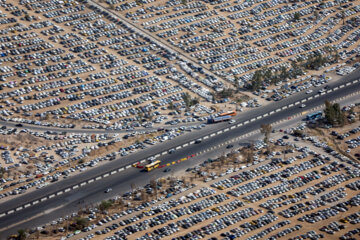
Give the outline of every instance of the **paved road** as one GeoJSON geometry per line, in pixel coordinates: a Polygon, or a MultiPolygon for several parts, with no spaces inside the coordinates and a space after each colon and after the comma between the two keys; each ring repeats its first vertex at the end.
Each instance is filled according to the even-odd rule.
{"type": "MultiPolygon", "coordinates": [[[[76,203],[83,200],[85,204],[94,204],[110,194],[106,195],[103,191],[108,187],[114,188],[113,194],[124,192],[129,190],[132,183],[138,184],[139,187],[145,184],[151,179],[165,175],[160,169],[147,173],[141,172],[137,169],[132,168],[117,174],[108,177],[55,197],[41,203],[24,209],[1,218],[0,225],[0,238],[20,228],[35,226],[40,225],[51,220],[65,215],[75,211],[81,206],[76,203]],[[33,217],[31,221],[21,222],[29,217],[33,217]],[[8,230],[4,230],[7,226],[8,230]]],[[[12,201],[6,202],[0,205],[0,213],[9,210],[40,198],[49,195],[74,184],[79,183],[118,168],[140,160],[159,152],[172,148],[187,142],[191,139],[195,139],[209,134],[222,128],[230,127],[228,123],[213,124],[210,128],[205,128],[198,132],[192,132],[187,135],[181,136],[171,141],[166,142],[133,154],[110,162],[82,173],[27,194],[21,195],[12,201]]],[[[215,147],[224,142],[258,129],[261,123],[272,123],[323,104],[324,100],[332,100],[343,96],[347,96],[355,92],[360,90],[360,82],[340,89],[313,99],[307,102],[305,108],[299,108],[299,104],[284,111],[277,112],[262,119],[251,122],[246,125],[204,140],[199,144],[191,144],[184,148],[178,150],[172,154],[168,154],[160,158],[164,164],[183,158],[191,154],[195,154],[210,148],[215,147]]],[[[237,122],[242,122],[267,112],[272,111],[291,102],[294,103],[300,96],[294,96],[294,98],[262,108],[253,110],[246,114],[239,116],[237,122]]],[[[183,169],[192,165],[196,162],[204,159],[204,155],[200,155],[196,157],[173,166],[174,172],[178,167],[183,169]]],[[[357,79],[358,73],[345,77],[344,80],[348,81],[357,79]]],[[[218,153],[226,150],[217,148],[212,151],[218,153]]],[[[339,85],[334,83],[328,85],[339,85]]],[[[205,154],[211,154],[211,151],[205,154]]]]}

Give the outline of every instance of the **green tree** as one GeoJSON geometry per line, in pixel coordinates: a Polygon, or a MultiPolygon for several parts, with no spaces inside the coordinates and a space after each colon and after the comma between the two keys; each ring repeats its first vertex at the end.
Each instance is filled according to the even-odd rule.
{"type": "Polygon", "coordinates": [[[186,92],[186,93],[183,94],[182,97],[184,101],[185,105],[187,109],[191,106],[191,98],[190,94],[186,92]]]}
{"type": "Polygon", "coordinates": [[[88,219],[79,217],[75,219],[76,229],[80,230],[84,228],[88,225],[88,219]]]}
{"type": "Polygon", "coordinates": [[[331,104],[329,101],[325,101],[325,106],[324,113],[326,121],[333,125],[338,124],[342,126],[345,124],[345,114],[341,111],[340,106],[338,103],[331,104]]]}
{"type": "Polygon", "coordinates": [[[260,89],[263,83],[262,77],[262,73],[261,70],[256,70],[251,80],[251,85],[250,87],[252,91],[256,91],[256,90],[260,89]]]}
{"type": "Polygon", "coordinates": [[[99,209],[103,211],[110,208],[112,206],[112,202],[110,201],[105,200],[101,202],[99,206],[99,209]]]}
{"type": "Polygon", "coordinates": [[[294,14],[294,20],[296,21],[300,20],[301,15],[299,14],[301,13],[297,12],[294,14]]]}
{"type": "Polygon", "coordinates": [[[260,130],[263,135],[264,133],[264,142],[267,144],[269,144],[269,140],[272,129],[272,126],[269,124],[261,124],[261,126],[260,130]]]}
{"type": "Polygon", "coordinates": [[[22,240],[26,239],[26,231],[24,229],[20,229],[16,232],[18,233],[17,239],[22,240]]]}

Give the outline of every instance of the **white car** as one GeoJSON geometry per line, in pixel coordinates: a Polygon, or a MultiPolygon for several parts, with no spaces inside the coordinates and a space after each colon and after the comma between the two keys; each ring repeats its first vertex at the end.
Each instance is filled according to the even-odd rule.
{"type": "Polygon", "coordinates": [[[229,124],[232,124],[236,122],[233,118],[232,120],[229,121],[229,124]]]}
{"type": "Polygon", "coordinates": [[[301,104],[300,107],[301,108],[303,108],[307,106],[305,104],[301,104]]]}
{"type": "Polygon", "coordinates": [[[309,94],[313,92],[314,91],[310,89],[306,91],[306,94],[309,94]]]}

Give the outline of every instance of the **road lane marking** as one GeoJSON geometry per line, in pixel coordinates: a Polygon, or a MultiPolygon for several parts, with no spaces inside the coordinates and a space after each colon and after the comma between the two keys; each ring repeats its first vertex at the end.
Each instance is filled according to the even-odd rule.
{"type": "Polygon", "coordinates": [[[29,203],[25,205],[24,204],[24,208],[30,207],[32,205],[29,203]]]}
{"type": "Polygon", "coordinates": [[[109,176],[109,173],[107,173],[103,175],[104,178],[109,176]]]}
{"type": "Polygon", "coordinates": [[[192,141],[188,144],[194,144],[195,142],[196,141],[192,141]]]}
{"type": "Polygon", "coordinates": [[[214,133],[210,134],[210,137],[212,137],[216,135],[217,134],[214,133]]]}
{"type": "Polygon", "coordinates": [[[39,204],[39,200],[35,200],[37,201],[33,201],[32,204],[33,205],[37,204],[38,202],[39,204]]]}
{"type": "Polygon", "coordinates": [[[117,171],[115,170],[110,173],[113,174],[117,173],[117,171]]]}
{"type": "MultiPolygon", "coordinates": [[[[184,147],[188,146],[188,143],[184,144],[181,146],[184,147]]],[[[214,132],[213,134],[215,135],[214,132]]]]}
{"type": "Polygon", "coordinates": [[[88,179],[88,183],[94,182],[94,179],[90,179],[89,181],[88,179]]]}
{"type": "Polygon", "coordinates": [[[344,85],[340,85],[339,88],[341,88],[346,87],[344,85]]]}
{"type": "Polygon", "coordinates": [[[87,182],[84,182],[80,183],[80,186],[83,186],[87,184],[87,182]]]}
{"type": "Polygon", "coordinates": [[[99,180],[103,177],[101,176],[99,176],[95,178],[95,180],[99,180]]]}
{"type": "Polygon", "coordinates": [[[125,169],[123,168],[119,168],[118,171],[119,172],[123,171],[125,169]]]}
{"type": "Polygon", "coordinates": [[[347,86],[351,85],[352,83],[351,82],[347,82],[346,85],[347,86]]]}
{"type": "Polygon", "coordinates": [[[58,196],[64,193],[62,192],[64,191],[61,191],[57,192],[57,194],[58,196]]]}
{"type": "Polygon", "coordinates": [[[158,154],[154,156],[155,158],[160,157],[160,154],[158,154]]]}
{"type": "Polygon", "coordinates": [[[160,154],[162,155],[166,155],[168,153],[165,151],[160,154]]]}
{"type": "Polygon", "coordinates": [[[294,105],[294,104],[290,104],[289,107],[295,106],[294,105]]]}
{"type": "Polygon", "coordinates": [[[236,128],[236,126],[232,126],[232,127],[229,128],[232,129],[236,128]]]}
{"type": "Polygon", "coordinates": [[[339,88],[340,87],[335,87],[334,90],[338,90],[339,88]]]}
{"type": "Polygon", "coordinates": [[[307,99],[309,100],[313,99],[313,96],[312,96],[307,99]]]}
{"type": "Polygon", "coordinates": [[[224,129],[224,133],[225,132],[229,131],[229,128],[225,128],[227,129],[224,129]]]}
{"type": "Polygon", "coordinates": [[[0,218],[6,215],[6,213],[2,213],[1,215],[0,213],[0,218]]]}
{"type": "Polygon", "coordinates": [[[202,138],[205,139],[209,138],[209,136],[205,136],[205,137],[202,138]]]}
{"type": "Polygon", "coordinates": [[[177,150],[183,148],[181,146],[177,146],[175,149],[177,150]]]}
{"type": "Polygon", "coordinates": [[[44,198],[41,198],[40,202],[41,200],[41,202],[47,200],[49,198],[46,197],[42,197],[44,198]]]}
{"type": "Polygon", "coordinates": [[[16,211],[22,210],[24,208],[21,206],[17,208],[16,207],[16,211]]]}
{"type": "Polygon", "coordinates": [[[10,214],[16,211],[13,210],[11,210],[6,213],[8,214],[10,214]]]}
{"type": "Polygon", "coordinates": [[[79,186],[80,185],[75,185],[71,188],[73,189],[77,189],[79,186]]]}
{"type": "Polygon", "coordinates": [[[49,197],[49,199],[55,197],[57,195],[54,194],[50,194],[52,195],[49,195],[48,199],[49,197]]]}
{"type": "Polygon", "coordinates": [[[132,167],[132,165],[129,165],[124,168],[127,169],[128,169],[132,167]]]}
{"type": "Polygon", "coordinates": [[[308,101],[306,99],[302,99],[301,102],[302,103],[308,101]]]}

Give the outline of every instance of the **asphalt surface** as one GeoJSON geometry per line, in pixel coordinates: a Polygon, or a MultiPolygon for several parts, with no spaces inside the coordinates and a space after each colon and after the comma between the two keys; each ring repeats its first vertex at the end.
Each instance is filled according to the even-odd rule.
{"type": "MultiPolygon", "coordinates": [[[[94,204],[104,199],[130,190],[131,183],[141,187],[153,179],[172,174],[170,173],[164,173],[160,168],[147,173],[135,168],[130,168],[120,173],[112,175],[79,188],[55,197],[35,205],[0,218],[0,239],[14,232],[21,228],[28,228],[38,226],[69,214],[76,211],[80,208],[94,204]],[[103,191],[110,187],[114,190],[107,194],[103,191]]],[[[173,140],[164,142],[122,158],[114,160],[105,164],[47,186],[41,189],[21,195],[10,201],[0,204],[0,213],[1,213],[49,195],[58,191],[118,168],[140,160],[191,141],[198,138],[231,126],[226,122],[211,125],[201,130],[191,132],[185,135],[180,136],[173,140]]],[[[360,90],[360,82],[318,97],[306,102],[306,107],[300,109],[298,105],[249,123],[243,126],[207,139],[198,144],[191,144],[172,153],[159,158],[163,164],[169,163],[216,146],[224,142],[258,129],[262,123],[272,123],[289,117],[316,107],[324,103],[325,100],[333,100],[343,96],[347,96],[355,92],[360,90]]],[[[240,114],[237,118],[237,123],[242,122],[292,103],[310,95],[299,94],[280,102],[246,112],[246,114],[240,114]]],[[[208,152],[172,166],[172,172],[192,166],[196,163],[205,160],[207,155],[218,154],[227,149],[216,149],[208,152]]],[[[329,83],[330,88],[341,84],[345,81],[351,81],[357,79],[359,75],[357,70],[357,72],[347,76],[341,81],[334,83],[329,83]]],[[[313,94],[318,94],[315,90],[313,94]]]]}

